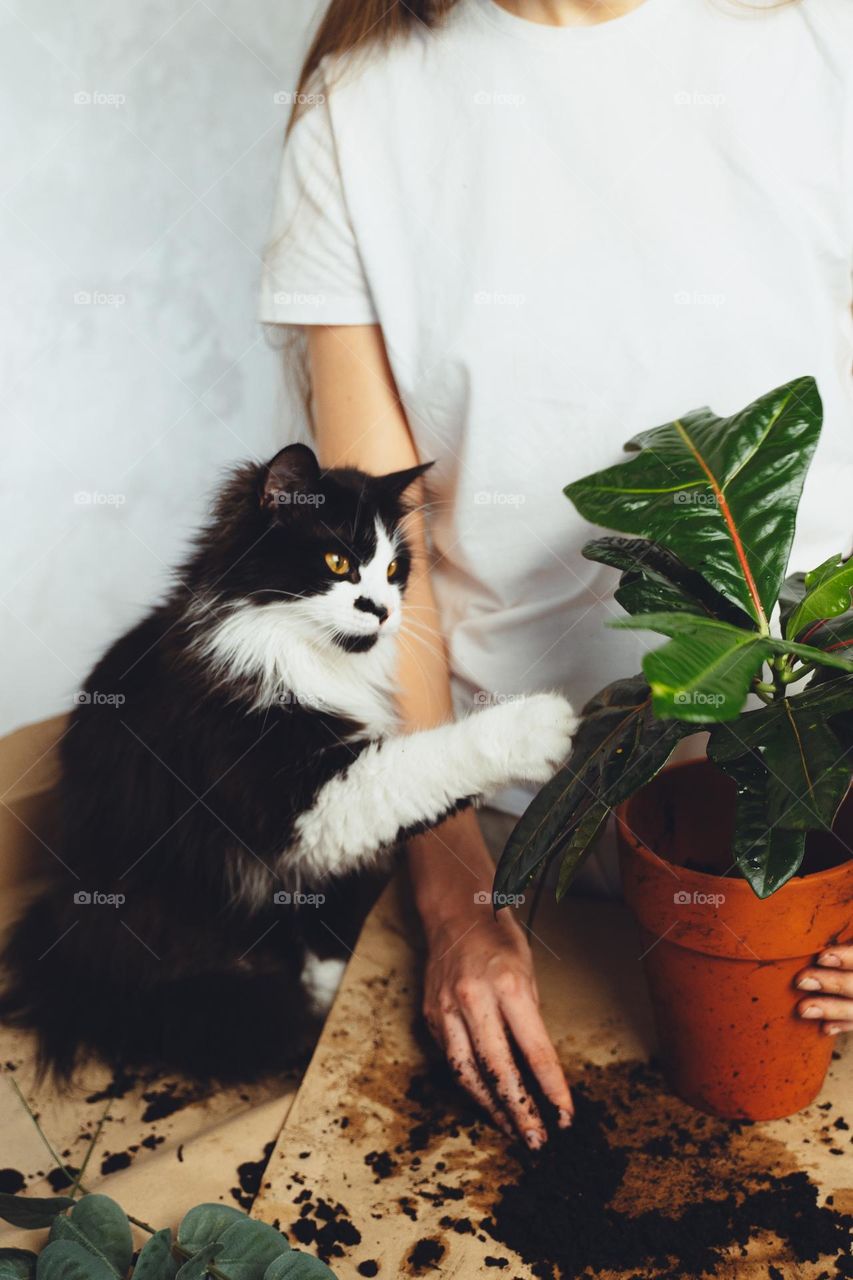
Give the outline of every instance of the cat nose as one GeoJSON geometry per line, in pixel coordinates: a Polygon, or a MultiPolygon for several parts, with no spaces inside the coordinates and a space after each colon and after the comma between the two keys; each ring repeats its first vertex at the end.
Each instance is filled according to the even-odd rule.
{"type": "Polygon", "coordinates": [[[359,596],[354,602],[354,607],[359,610],[366,613],[372,614],[378,618],[380,625],[387,619],[389,611],[384,605],[378,604],[372,600],[363,596],[359,596]]]}

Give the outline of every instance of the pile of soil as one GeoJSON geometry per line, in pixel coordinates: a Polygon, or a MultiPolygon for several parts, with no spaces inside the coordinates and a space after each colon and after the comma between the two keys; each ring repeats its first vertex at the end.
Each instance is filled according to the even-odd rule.
{"type": "MultiPolygon", "coordinates": [[[[821,1280],[853,1275],[850,1256],[853,1215],[829,1203],[819,1204],[819,1189],[782,1144],[763,1135],[761,1126],[710,1118],[672,1097],[656,1065],[635,1063],[589,1066],[573,1073],[576,1118],[570,1130],[559,1130],[546,1102],[538,1098],[551,1139],[539,1153],[529,1153],[521,1143],[511,1145],[496,1162],[496,1181],[483,1180],[484,1161],[479,1162],[477,1182],[449,1188],[441,1160],[429,1166],[428,1151],[446,1136],[466,1136],[476,1146],[501,1142],[466,1110],[443,1062],[414,1078],[405,1093],[409,1110],[407,1137],[394,1147],[394,1158],[418,1174],[416,1197],[466,1214],[440,1218],[444,1230],[489,1239],[520,1256],[539,1280],[576,1280],[606,1272],[659,1280],[679,1280],[730,1271],[732,1258],[746,1254],[749,1241],[763,1241],[774,1261],[822,1263],[821,1280]]],[[[819,1141],[833,1154],[851,1157],[849,1126],[843,1116],[826,1116],[819,1141]]],[[[433,1241],[425,1237],[408,1259],[410,1274],[423,1274],[435,1257],[433,1241]]],[[[496,1248],[486,1264],[512,1275],[510,1260],[496,1248]]],[[[372,1165],[382,1161],[383,1153],[373,1153],[372,1165]]]]}

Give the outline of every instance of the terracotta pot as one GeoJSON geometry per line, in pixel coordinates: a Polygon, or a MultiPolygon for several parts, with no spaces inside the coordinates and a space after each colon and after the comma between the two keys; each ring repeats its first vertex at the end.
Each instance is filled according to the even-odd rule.
{"type": "Polygon", "coordinates": [[[797,1002],[805,996],[792,985],[795,975],[829,945],[853,941],[853,795],[849,793],[831,833],[810,836],[806,866],[810,873],[795,877],[767,900],[759,900],[743,878],[728,875],[734,808],[734,784],[705,759],[677,765],[665,771],[617,810],[620,856],[625,897],[639,923],[643,939],[644,965],[653,1003],[663,1064],[675,1092],[706,1113],[761,1121],[790,1115],[810,1103],[820,1090],[837,1040],[794,1013],[797,1002]]]}

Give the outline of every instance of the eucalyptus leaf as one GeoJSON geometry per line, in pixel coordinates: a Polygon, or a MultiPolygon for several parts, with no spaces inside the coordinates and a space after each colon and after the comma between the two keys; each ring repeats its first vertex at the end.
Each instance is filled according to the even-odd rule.
{"type": "Polygon", "coordinates": [[[264,1274],[263,1280],[334,1280],[335,1273],[324,1263],[315,1257],[296,1250],[291,1250],[271,1263],[264,1274]]]}
{"type": "Polygon", "coordinates": [[[0,1280],[30,1280],[36,1273],[37,1255],[31,1251],[14,1248],[0,1248],[0,1280]]]}
{"type": "Polygon", "coordinates": [[[56,1216],[75,1204],[72,1198],[63,1196],[47,1198],[40,1198],[0,1193],[0,1218],[21,1229],[36,1229],[50,1226],[56,1216]]]}
{"type": "Polygon", "coordinates": [[[637,456],[568,485],[564,491],[581,515],[598,525],[663,544],[765,629],[782,583],[793,539],[798,502],[821,429],[822,406],[814,378],[801,377],[768,393],[729,418],[720,418],[707,407],[636,436],[625,446],[637,456]]]}
{"type": "Polygon", "coordinates": [[[286,1238],[272,1226],[261,1221],[244,1217],[242,1221],[233,1223],[222,1235],[216,1247],[215,1266],[217,1276],[225,1280],[263,1280],[264,1274],[270,1263],[283,1254],[290,1252],[290,1246],[286,1238]]]}
{"type": "Polygon", "coordinates": [[[118,1277],[123,1277],[129,1268],[133,1251],[132,1237],[127,1216],[118,1204],[108,1196],[89,1193],[76,1202],[69,1215],[55,1218],[51,1228],[50,1240],[73,1239],[108,1265],[118,1277]]]}
{"type": "Polygon", "coordinates": [[[214,1240],[198,1249],[193,1256],[181,1265],[177,1273],[176,1280],[201,1280],[210,1274],[219,1245],[219,1240],[214,1240]]]}
{"type": "Polygon", "coordinates": [[[140,1253],[133,1271],[132,1280],[174,1280],[180,1266],[172,1252],[172,1232],[168,1227],[156,1232],[146,1243],[140,1253]]]}
{"type": "Polygon", "coordinates": [[[788,617],[785,626],[785,636],[794,639],[800,637],[803,641],[813,642],[812,635],[806,634],[809,628],[824,621],[846,613],[851,608],[851,593],[853,589],[853,559],[843,560],[841,556],[833,556],[804,577],[805,592],[801,600],[788,617]]]}
{"type": "Polygon", "coordinates": [[[72,1239],[61,1239],[48,1244],[38,1257],[36,1272],[36,1280],[114,1280],[115,1273],[108,1265],[82,1245],[72,1239]]]}
{"type": "Polygon", "coordinates": [[[192,1254],[209,1244],[218,1240],[235,1221],[246,1221],[246,1215],[232,1206],[216,1203],[203,1203],[188,1211],[178,1227],[177,1238],[178,1243],[185,1252],[192,1254]]]}

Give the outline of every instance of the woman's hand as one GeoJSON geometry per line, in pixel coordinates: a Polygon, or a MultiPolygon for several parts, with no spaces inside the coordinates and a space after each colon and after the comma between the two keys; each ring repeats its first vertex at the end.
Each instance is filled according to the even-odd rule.
{"type": "Polygon", "coordinates": [[[818,957],[816,965],[804,970],[797,976],[796,983],[798,989],[809,992],[809,996],[798,1003],[798,1013],[802,1018],[823,1020],[823,1032],[831,1035],[853,1031],[853,945],[830,947],[818,957]]]}
{"type": "Polygon", "coordinates": [[[573,1108],[570,1090],[539,1011],[539,1000],[529,945],[515,918],[505,909],[494,919],[490,894],[483,892],[468,913],[441,921],[428,930],[429,949],[425,975],[424,1014],[432,1034],[445,1051],[451,1067],[462,1085],[508,1135],[516,1128],[530,1148],[539,1149],[547,1138],[545,1126],[514,1061],[512,1041],[529,1065],[542,1090],[558,1109],[563,1128],[571,1123],[573,1108]]]}

